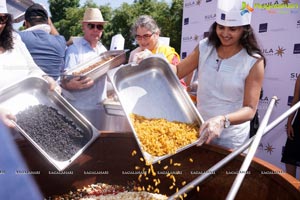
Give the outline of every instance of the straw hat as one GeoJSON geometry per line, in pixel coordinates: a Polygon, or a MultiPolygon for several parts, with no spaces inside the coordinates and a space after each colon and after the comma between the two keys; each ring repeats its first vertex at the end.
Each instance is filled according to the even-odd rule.
{"type": "Polygon", "coordinates": [[[5,14],[8,13],[6,4],[6,0],[0,0],[0,13],[1,13],[5,14]]]}
{"type": "Polygon", "coordinates": [[[226,26],[241,26],[250,24],[253,8],[252,9],[253,1],[254,0],[218,0],[217,6],[216,17],[216,22],[221,25],[226,26]]]}
{"type": "Polygon", "coordinates": [[[108,21],[104,21],[103,17],[100,10],[97,8],[87,8],[84,14],[84,17],[82,22],[98,22],[105,23],[108,21]]]}

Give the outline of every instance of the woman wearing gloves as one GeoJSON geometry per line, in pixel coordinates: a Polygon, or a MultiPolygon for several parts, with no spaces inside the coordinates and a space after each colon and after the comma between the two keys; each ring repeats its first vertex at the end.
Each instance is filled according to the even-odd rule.
{"type": "MultiPolygon", "coordinates": [[[[205,121],[200,128],[200,135],[202,139],[199,145],[205,142],[210,143],[233,149],[237,148],[243,144],[249,137],[250,121],[255,114],[259,100],[260,93],[263,82],[265,59],[257,43],[252,29],[250,25],[251,12],[241,13],[242,1],[236,0],[223,0],[218,2],[218,6],[216,14],[216,22],[211,26],[208,38],[201,40],[191,54],[179,63],[176,67],[176,73],[180,79],[198,68],[198,82],[197,97],[198,101],[197,108],[205,121]]],[[[253,4],[248,1],[243,1],[249,5],[253,4]]]]}
{"type": "MultiPolygon", "coordinates": [[[[1,0],[0,3],[0,77],[1,75],[0,84],[0,90],[15,82],[28,76],[37,76],[44,77],[48,81],[51,90],[57,89],[59,91],[60,89],[52,78],[47,76],[36,64],[33,60],[28,50],[18,34],[13,31],[12,19],[12,15],[7,12],[6,4],[6,0],[1,0]]],[[[14,127],[14,124],[10,122],[16,118],[5,108],[0,108],[0,119],[2,119],[6,125],[10,127],[14,127]]]]}
{"type": "MultiPolygon", "coordinates": [[[[180,62],[180,57],[173,47],[159,43],[160,29],[155,20],[151,16],[145,15],[141,15],[132,26],[132,34],[135,38],[139,46],[131,52],[128,62],[140,63],[142,60],[155,54],[161,55],[164,58],[171,64],[175,65],[180,62]]],[[[182,78],[180,81],[183,86],[186,87],[185,81],[182,78]]]]}
{"type": "Polygon", "coordinates": [[[180,58],[177,52],[172,47],[165,45],[159,43],[159,40],[160,30],[155,20],[150,16],[146,15],[141,15],[136,21],[132,27],[132,34],[135,38],[139,46],[130,53],[129,61],[127,62],[134,62],[139,63],[141,60],[154,54],[162,54],[168,61],[170,63],[174,65],[178,64],[180,60],[180,58]]]}

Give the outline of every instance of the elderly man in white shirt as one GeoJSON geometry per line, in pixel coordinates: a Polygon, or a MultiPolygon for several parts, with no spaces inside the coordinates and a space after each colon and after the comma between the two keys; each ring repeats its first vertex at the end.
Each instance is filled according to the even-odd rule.
{"type": "MultiPolygon", "coordinates": [[[[105,123],[103,119],[105,116],[105,111],[101,103],[106,97],[107,79],[106,74],[95,81],[89,77],[76,77],[69,79],[62,80],[62,87],[67,90],[69,94],[65,94],[66,99],[80,112],[97,128],[100,129],[105,125],[101,123],[105,123]]],[[[84,17],[82,23],[82,28],[84,33],[83,37],[74,39],[72,45],[68,47],[66,51],[65,62],[65,70],[69,70],[75,67],[79,64],[84,62],[91,58],[95,57],[107,50],[100,41],[103,31],[103,27],[106,22],[103,19],[101,12],[98,8],[87,8],[85,12],[84,17]]]]}

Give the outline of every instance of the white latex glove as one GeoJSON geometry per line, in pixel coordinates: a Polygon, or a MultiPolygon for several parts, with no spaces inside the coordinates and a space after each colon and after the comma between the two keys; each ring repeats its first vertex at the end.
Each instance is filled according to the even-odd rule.
{"type": "Polygon", "coordinates": [[[197,142],[197,146],[201,146],[205,141],[205,143],[209,143],[215,138],[216,138],[220,137],[222,130],[223,132],[224,126],[224,116],[218,116],[211,118],[204,122],[201,126],[199,130],[200,138],[198,144],[197,142]]]}
{"type": "Polygon", "coordinates": [[[133,62],[138,64],[144,59],[151,56],[152,54],[153,56],[152,52],[147,49],[146,49],[142,51],[137,53],[133,56],[133,62]]]}

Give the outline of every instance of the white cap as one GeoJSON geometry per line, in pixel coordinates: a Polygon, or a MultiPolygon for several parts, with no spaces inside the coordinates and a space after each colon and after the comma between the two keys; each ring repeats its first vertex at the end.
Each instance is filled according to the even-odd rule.
{"type": "Polygon", "coordinates": [[[253,8],[252,9],[253,1],[254,0],[218,0],[217,6],[216,17],[216,22],[221,25],[226,26],[240,26],[247,25],[251,23],[251,19],[253,8]]]}
{"type": "Polygon", "coordinates": [[[0,13],[7,14],[5,13],[9,13],[7,11],[6,0],[0,0],[0,13]]]}

